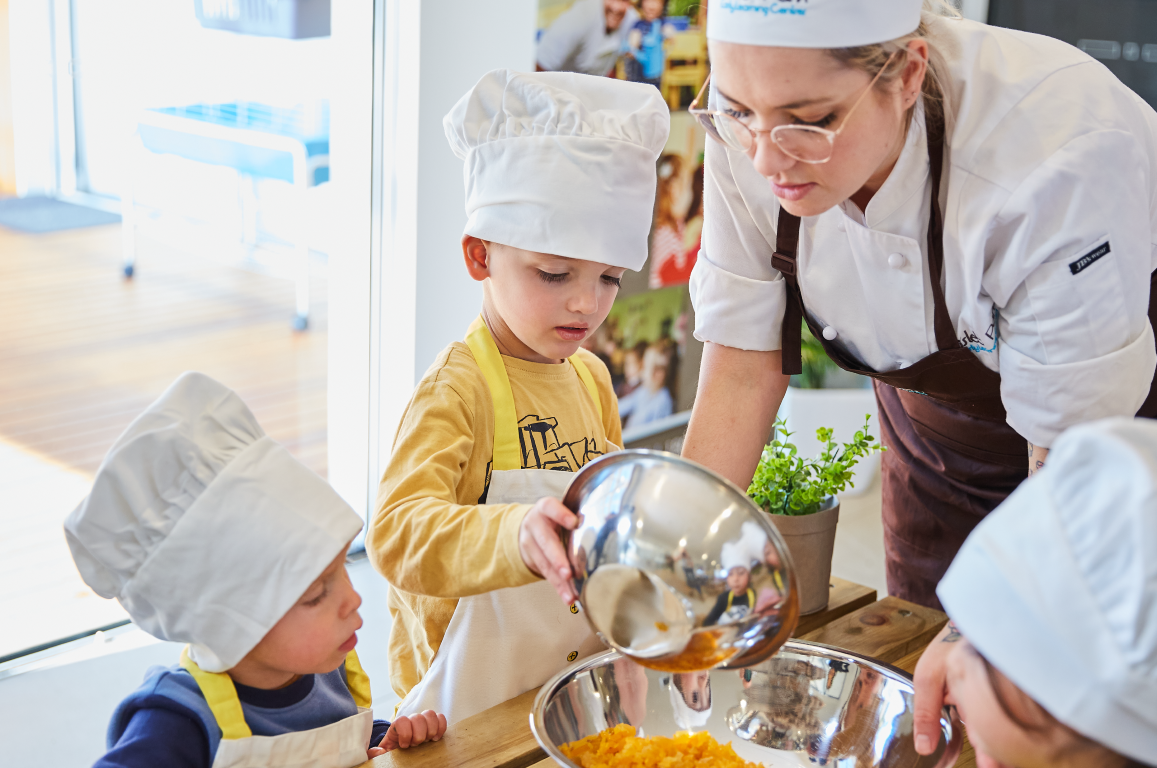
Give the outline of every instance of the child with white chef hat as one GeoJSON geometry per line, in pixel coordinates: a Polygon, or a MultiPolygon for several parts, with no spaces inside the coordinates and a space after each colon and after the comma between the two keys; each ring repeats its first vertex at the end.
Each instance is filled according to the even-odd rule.
{"type": "Polygon", "coordinates": [[[161,639],[188,642],[177,667],[150,669],[144,684],[119,705],[109,726],[107,753],[96,766],[228,767],[295,766],[317,768],[349,768],[385,751],[441,738],[446,719],[430,712],[389,722],[372,719],[369,682],[354,651],[360,601],[344,568],[345,552],[363,522],[332,488],[264,433],[251,412],[234,392],[201,373],[185,373],[129,427],[110,450],[97,473],[91,493],[65,521],[66,538],[83,579],[102,597],[117,598],[138,627],[161,639]]]}
{"type": "Polygon", "coordinates": [[[946,703],[956,706],[983,765],[1015,765],[1021,768],[1076,766],[1142,766],[1157,763],[1157,422],[1119,418],[1090,423],[1065,432],[1052,447],[1048,464],[983,521],[968,538],[936,590],[954,625],[942,641],[956,644],[947,657],[946,703]]]}
{"type": "Polygon", "coordinates": [[[625,270],[644,267],[656,185],[655,164],[669,134],[669,112],[656,88],[574,73],[523,74],[498,69],[485,75],[443,119],[452,150],[464,160],[467,220],[462,245],[467,272],[483,284],[483,310],[462,341],[443,350],[416,389],[398,431],[367,538],[367,552],[390,584],[392,684],[402,699],[400,714],[436,708],[453,723],[540,685],[566,665],[603,648],[579,612],[558,530],[575,526],[576,519],[559,501],[574,471],[622,444],[621,427],[610,376],[603,362],[580,346],[606,318],[625,270]]]}

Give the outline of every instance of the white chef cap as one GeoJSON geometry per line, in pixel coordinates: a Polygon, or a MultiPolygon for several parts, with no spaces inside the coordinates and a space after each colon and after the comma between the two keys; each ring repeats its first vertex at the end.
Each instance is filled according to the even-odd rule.
{"type": "Polygon", "coordinates": [[[725,542],[722,546],[720,552],[720,559],[723,569],[729,572],[733,568],[741,566],[749,569],[756,563],[762,560],[764,548],[767,542],[767,535],[755,522],[745,521],[742,525],[739,540],[725,542]]]}
{"type": "Polygon", "coordinates": [[[1094,422],[1071,429],[1056,441],[1041,472],[1026,482],[972,532],[937,588],[938,597],[960,630],[994,666],[1065,725],[1131,758],[1150,762],[1157,753],[1157,421],[1121,418],[1094,422]]]}
{"type": "Polygon", "coordinates": [[[912,33],[919,25],[924,0],[714,0],[708,4],[707,37],[712,40],[752,45],[806,48],[845,48],[881,43],[912,33]]]}
{"type": "Polygon", "coordinates": [[[484,240],[529,250],[638,270],[645,264],[656,190],[656,163],[669,135],[670,113],[658,90],[652,86],[581,74],[560,72],[526,74],[497,69],[486,74],[444,117],[444,128],[454,154],[465,160],[464,174],[468,220],[464,233],[484,240]]]}
{"type": "Polygon", "coordinates": [[[235,666],[273,627],[361,528],[361,519],[327,483],[265,434],[251,412],[234,392],[201,373],[185,373],[134,421],[113,445],[96,474],[91,492],[64,521],[65,535],[84,582],[104,598],[116,597],[138,626],[158,638],[191,643],[191,658],[206,671],[219,672],[235,666]]]}

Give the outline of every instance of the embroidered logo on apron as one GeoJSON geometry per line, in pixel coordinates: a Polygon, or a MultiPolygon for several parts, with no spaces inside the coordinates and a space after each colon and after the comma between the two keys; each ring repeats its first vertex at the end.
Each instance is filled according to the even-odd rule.
{"type": "Polygon", "coordinates": [[[1081,257],[1068,265],[1071,272],[1074,276],[1078,274],[1104,256],[1111,252],[1109,241],[1106,241],[1081,257]]]}

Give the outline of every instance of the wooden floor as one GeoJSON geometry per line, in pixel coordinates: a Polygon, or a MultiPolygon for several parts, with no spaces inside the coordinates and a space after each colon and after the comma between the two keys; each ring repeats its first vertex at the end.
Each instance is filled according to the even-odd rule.
{"type": "MultiPolygon", "coordinates": [[[[121,276],[119,225],[43,235],[27,235],[0,230],[0,443],[35,463],[71,477],[91,478],[116,436],[184,370],[201,370],[235,389],[255,413],[265,430],[315,471],[326,474],[326,317],[324,276],[314,276],[311,330],[297,334],[290,326],[294,303],[294,283],[196,257],[169,246],[141,240],[137,274],[131,282],[121,276]]],[[[44,573],[46,564],[59,571],[61,547],[60,521],[66,513],[30,515],[12,502],[36,493],[36,483],[51,482],[52,471],[30,472],[11,461],[0,467],[0,579],[0,657],[31,636],[21,631],[19,641],[12,637],[14,625],[36,625],[37,616],[21,615],[33,605],[44,615],[70,610],[65,603],[86,590],[72,571],[62,588],[58,573],[44,573]],[[16,603],[25,607],[13,616],[16,603]]]]}

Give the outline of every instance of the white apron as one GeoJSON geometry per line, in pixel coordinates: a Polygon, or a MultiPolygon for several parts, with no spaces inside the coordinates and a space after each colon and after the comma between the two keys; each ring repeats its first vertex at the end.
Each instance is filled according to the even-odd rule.
{"type": "Polygon", "coordinates": [[[187,648],[182,652],[180,663],[195,679],[223,733],[211,768],[351,768],[365,763],[373,726],[369,681],[352,649],[347,656],[345,663],[347,683],[358,709],[357,714],[323,727],[273,736],[254,736],[246,723],[233,681],[227,674],[205,672],[188,657],[187,648]]]}
{"type": "MultiPolygon", "coordinates": [[[[564,605],[549,582],[544,580],[519,587],[502,589],[460,599],[429,670],[398,706],[397,715],[413,715],[428,709],[443,713],[451,724],[540,686],[569,663],[605,650],[581,614],[579,604],[564,605]]],[[[495,443],[487,503],[533,503],[546,496],[562,497],[574,473],[521,468],[521,454],[513,396],[502,358],[485,324],[479,319],[472,324],[466,341],[488,384],[492,396],[495,418],[495,443]]],[[[591,374],[577,354],[569,358],[593,400],[601,418],[602,412],[598,391],[591,374]]]]}

